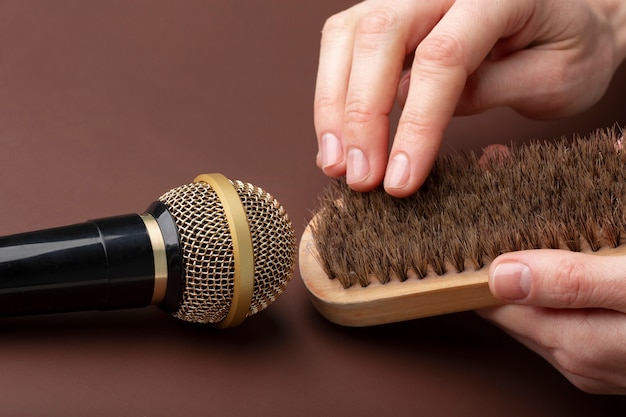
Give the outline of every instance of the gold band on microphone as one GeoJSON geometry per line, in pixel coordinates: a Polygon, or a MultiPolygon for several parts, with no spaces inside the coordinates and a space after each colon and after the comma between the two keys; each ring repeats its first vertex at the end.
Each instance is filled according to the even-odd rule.
{"type": "Polygon", "coordinates": [[[164,239],[160,228],[155,218],[150,213],[140,214],[140,217],[144,223],[151,243],[154,261],[154,287],[153,294],[150,305],[159,304],[165,297],[167,287],[168,271],[166,249],[164,239]]]}
{"type": "Polygon", "coordinates": [[[234,269],[234,285],[233,296],[228,314],[223,320],[215,324],[218,328],[234,327],[240,324],[246,318],[251,306],[254,286],[254,277],[255,269],[252,239],[245,209],[233,184],[222,174],[215,173],[198,175],[193,182],[203,182],[209,185],[216,193],[223,207],[228,224],[233,245],[234,269]]]}

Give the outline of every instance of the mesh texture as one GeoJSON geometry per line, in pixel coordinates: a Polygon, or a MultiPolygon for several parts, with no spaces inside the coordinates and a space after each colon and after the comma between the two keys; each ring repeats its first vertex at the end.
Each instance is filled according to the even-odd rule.
{"type": "MultiPolygon", "coordinates": [[[[184,287],[179,309],[172,315],[185,321],[201,323],[217,323],[223,320],[229,312],[234,290],[234,266],[233,243],[224,209],[216,193],[208,184],[200,182],[180,186],[164,194],[159,199],[168,209],[178,226],[184,266],[184,287]]],[[[244,182],[231,180],[243,204],[250,229],[253,245],[255,274],[252,301],[247,317],[262,311],[280,296],[289,282],[294,271],[296,254],[294,230],[289,218],[282,206],[268,193],[258,187],[244,182]]]]}

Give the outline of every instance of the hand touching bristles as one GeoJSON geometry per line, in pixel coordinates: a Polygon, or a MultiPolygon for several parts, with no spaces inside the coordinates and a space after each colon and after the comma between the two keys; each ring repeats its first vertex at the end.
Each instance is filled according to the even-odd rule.
{"type": "Polygon", "coordinates": [[[525,115],[541,119],[570,115],[588,108],[603,95],[615,70],[626,53],[626,37],[623,33],[626,12],[622,0],[520,0],[516,1],[464,0],[409,1],[401,0],[367,0],[329,18],[323,28],[314,105],[314,118],[318,143],[317,165],[330,177],[345,176],[351,187],[359,191],[371,190],[382,182],[390,194],[401,197],[416,191],[425,180],[437,155],[447,126],[453,115],[477,113],[496,106],[508,106],[525,115]],[[389,148],[389,115],[396,99],[404,105],[390,153],[389,148]]]}

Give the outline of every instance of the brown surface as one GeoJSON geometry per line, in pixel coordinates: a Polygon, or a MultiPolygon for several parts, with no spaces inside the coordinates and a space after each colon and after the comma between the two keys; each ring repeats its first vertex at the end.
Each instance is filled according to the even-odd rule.
{"type": "MultiPolygon", "coordinates": [[[[320,29],[326,16],[352,2],[335,0],[246,2],[240,1],[22,1],[3,1],[0,11],[0,235],[81,221],[89,218],[140,211],[165,190],[189,181],[199,172],[216,171],[254,183],[269,190],[284,204],[301,234],[315,196],[326,180],[314,166],[315,146],[311,110],[320,29]]],[[[297,273],[286,293],[269,310],[230,331],[186,325],[152,308],[113,312],[97,312],[0,319],[0,409],[3,415],[97,416],[378,415],[575,416],[610,415],[612,406],[624,406],[622,399],[589,396],[576,390],[545,362],[469,312],[374,328],[350,329],[331,325],[313,311],[297,273]]],[[[529,122],[504,109],[453,122],[445,149],[587,131],[623,120],[625,75],[623,71],[604,103],[581,117],[553,123],[529,122]]]]}

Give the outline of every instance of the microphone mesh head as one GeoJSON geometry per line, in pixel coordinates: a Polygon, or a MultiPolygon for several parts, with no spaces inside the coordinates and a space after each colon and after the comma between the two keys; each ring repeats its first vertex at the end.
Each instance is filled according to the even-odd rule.
{"type": "MultiPolygon", "coordinates": [[[[178,227],[184,267],[184,285],[180,307],[173,315],[185,321],[201,323],[218,323],[226,317],[229,311],[234,292],[234,266],[233,243],[223,206],[214,190],[207,183],[199,182],[180,186],[158,198],[168,209],[178,227]]],[[[264,309],[281,295],[289,282],[294,271],[296,252],[295,234],[289,218],[282,206],[269,194],[260,188],[244,182],[231,180],[244,206],[252,238],[254,257],[254,286],[251,305],[247,317],[264,309]]]]}

